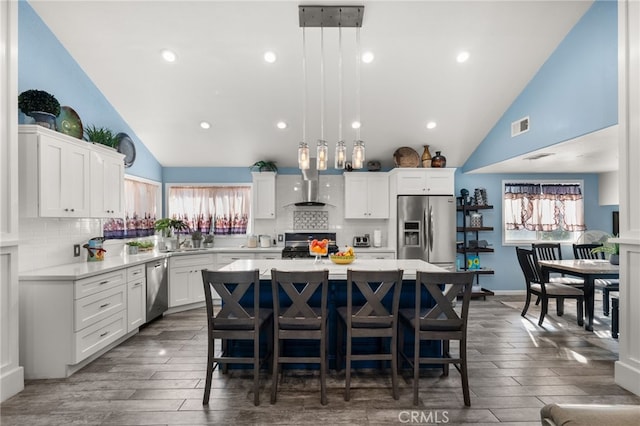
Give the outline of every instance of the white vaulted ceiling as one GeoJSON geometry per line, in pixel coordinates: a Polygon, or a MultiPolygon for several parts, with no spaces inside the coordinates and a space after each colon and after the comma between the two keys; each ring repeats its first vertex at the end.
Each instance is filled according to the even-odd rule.
{"type": "MultiPolygon", "coordinates": [[[[298,5],[320,2],[272,1],[29,1],[31,5],[137,135],[163,166],[247,166],[261,159],[275,160],[280,167],[296,167],[296,147],[302,137],[303,85],[302,60],[302,32],[298,20],[298,5]],[[159,53],[166,48],[174,50],[178,59],[173,63],[164,62],[159,53]],[[262,57],[267,50],[276,53],[276,63],[266,63],[262,57]],[[203,131],[198,124],[202,121],[211,122],[211,128],[203,131]],[[281,119],[289,125],[284,131],[275,126],[281,119]]],[[[393,166],[393,153],[398,147],[409,146],[421,153],[423,143],[447,156],[447,166],[460,167],[592,3],[587,1],[366,1],[361,33],[362,49],[375,53],[374,61],[361,67],[361,137],[365,140],[368,160],[378,159],[387,167],[393,166]],[[471,52],[467,63],[456,63],[456,55],[462,50],[471,52]],[[431,131],[426,128],[427,121],[437,121],[437,127],[431,131]]],[[[325,139],[329,141],[330,154],[338,136],[337,28],[325,29],[326,118],[325,139]]],[[[307,139],[313,148],[320,135],[319,29],[307,29],[308,94],[307,139]]],[[[355,117],[355,38],[353,28],[344,30],[344,137],[349,147],[356,135],[349,125],[355,117]]],[[[322,1],[326,5],[355,3],[322,1]]]]}

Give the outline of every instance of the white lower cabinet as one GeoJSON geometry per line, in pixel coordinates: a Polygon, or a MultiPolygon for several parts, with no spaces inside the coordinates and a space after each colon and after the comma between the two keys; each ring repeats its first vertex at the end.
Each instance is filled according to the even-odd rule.
{"type": "Polygon", "coordinates": [[[216,270],[224,266],[228,265],[237,260],[246,259],[255,259],[256,255],[253,253],[236,253],[233,252],[229,253],[218,253],[216,259],[216,270]]]}
{"type": "Polygon", "coordinates": [[[98,275],[78,280],[20,280],[20,360],[25,369],[25,377],[29,379],[61,378],[68,377],[79,368],[78,364],[112,344],[127,334],[127,304],[128,292],[126,278],[126,269],[98,275]]]}
{"type": "Polygon", "coordinates": [[[201,273],[202,269],[216,269],[215,254],[202,254],[197,255],[183,255],[169,258],[169,308],[172,308],[188,304],[204,301],[204,290],[201,273]]]}
{"type": "Polygon", "coordinates": [[[357,251],[356,249],[356,255],[357,259],[395,259],[395,252],[391,251],[387,252],[369,252],[357,251]]]}
{"type": "Polygon", "coordinates": [[[131,332],[144,324],[146,319],[146,274],[144,265],[127,268],[127,332],[131,332]]]}

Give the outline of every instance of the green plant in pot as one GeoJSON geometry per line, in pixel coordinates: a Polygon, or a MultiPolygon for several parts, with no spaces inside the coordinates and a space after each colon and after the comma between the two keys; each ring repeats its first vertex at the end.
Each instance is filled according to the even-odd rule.
{"type": "Polygon", "coordinates": [[[170,218],[163,218],[156,221],[154,226],[155,230],[161,233],[163,237],[170,238],[174,232],[176,235],[176,248],[179,248],[181,244],[179,241],[179,231],[189,230],[189,226],[183,220],[170,218]]]}
{"type": "Polygon", "coordinates": [[[202,231],[196,230],[191,233],[191,238],[193,245],[194,248],[199,248],[203,239],[202,231]]]}
{"type": "Polygon", "coordinates": [[[21,93],[18,98],[18,105],[20,110],[25,114],[33,118],[37,124],[50,129],[56,130],[55,120],[60,112],[60,105],[57,99],[46,91],[31,89],[21,93]]]}
{"type": "Polygon", "coordinates": [[[97,127],[94,125],[89,125],[84,130],[85,140],[107,146],[113,148],[117,148],[118,140],[113,132],[109,129],[105,127],[97,127]]]}
{"type": "MultiPolygon", "coordinates": [[[[592,253],[597,253],[601,252],[610,255],[609,259],[611,263],[616,265],[619,264],[619,244],[615,242],[610,242],[608,239],[602,246],[591,249],[592,253]]],[[[616,238],[618,237],[612,234],[609,238],[616,238]]]]}
{"type": "Polygon", "coordinates": [[[210,234],[207,234],[204,238],[203,243],[205,248],[209,248],[213,247],[214,239],[214,235],[210,234]]]}
{"type": "Polygon", "coordinates": [[[258,169],[259,172],[267,171],[276,172],[278,171],[278,169],[275,161],[256,161],[251,167],[250,165],[250,170],[254,171],[252,170],[258,169]]]}

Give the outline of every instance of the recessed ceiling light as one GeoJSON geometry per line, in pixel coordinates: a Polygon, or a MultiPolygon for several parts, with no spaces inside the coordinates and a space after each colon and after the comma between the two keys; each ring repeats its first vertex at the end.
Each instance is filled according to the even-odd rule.
{"type": "Polygon", "coordinates": [[[426,126],[427,129],[433,129],[437,127],[437,123],[433,121],[431,121],[427,123],[426,126]]]}
{"type": "Polygon", "coordinates": [[[352,121],[351,127],[354,129],[359,129],[361,127],[361,123],[358,121],[354,121],[353,123],[352,121]]]}
{"type": "Polygon", "coordinates": [[[267,51],[264,55],[264,60],[269,63],[273,63],[275,62],[277,58],[275,53],[271,51],[267,51]]]}
{"type": "Polygon", "coordinates": [[[279,121],[276,125],[278,129],[286,129],[288,127],[287,123],[283,121],[279,121]]]}
{"type": "Polygon", "coordinates": [[[177,55],[172,51],[168,49],[165,49],[161,51],[162,58],[166,61],[169,62],[175,62],[177,58],[177,55]]]}
{"type": "Polygon", "coordinates": [[[467,51],[462,51],[457,55],[456,60],[458,63],[462,63],[466,62],[469,58],[470,57],[470,53],[467,51]]]}
{"type": "Polygon", "coordinates": [[[373,53],[369,51],[362,53],[362,61],[367,64],[372,62],[373,61],[375,57],[373,53]]]}
{"type": "Polygon", "coordinates": [[[203,129],[208,129],[212,126],[211,125],[209,122],[203,121],[200,123],[200,127],[203,129]]]}

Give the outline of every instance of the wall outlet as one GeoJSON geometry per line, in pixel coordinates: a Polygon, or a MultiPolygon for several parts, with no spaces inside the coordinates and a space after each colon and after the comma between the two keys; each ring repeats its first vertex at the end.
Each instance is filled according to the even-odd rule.
{"type": "Polygon", "coordinates": [[[79,244],[75,244],[73,247],[73,253],[74,257],[79,257],[80,255],[80,246],[79,244]]]}
{"type": "Polygon", "coordinates": [[[283,242],[284,238],[283,234],[278,234],[278,237],[277,235],[278,242],[283,242]]]}

